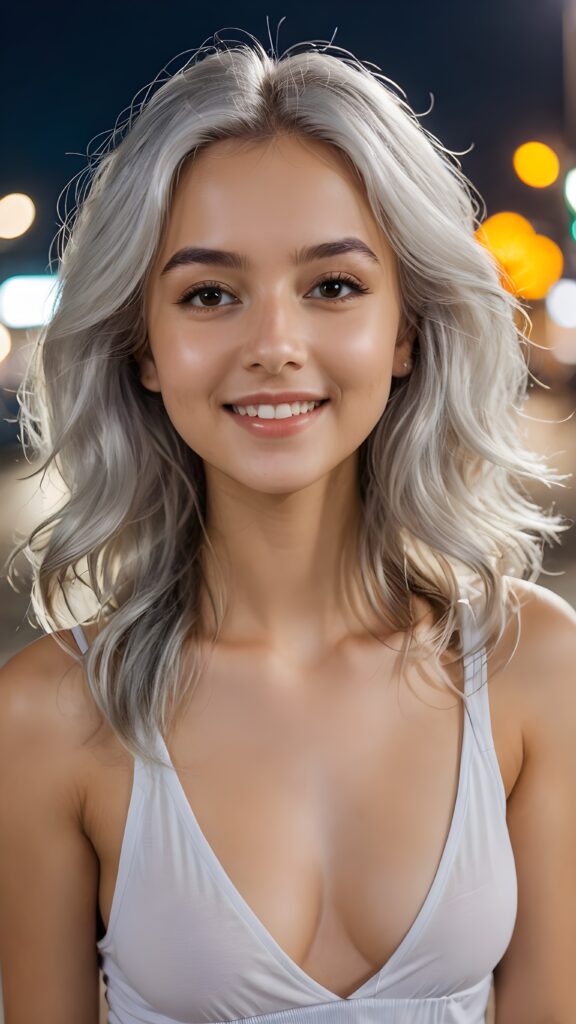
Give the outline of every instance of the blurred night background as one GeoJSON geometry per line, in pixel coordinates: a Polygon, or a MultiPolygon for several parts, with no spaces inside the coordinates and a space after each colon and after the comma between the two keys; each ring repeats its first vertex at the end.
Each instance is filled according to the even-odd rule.
{"type": "MultiPolygon", "coordinates": [[[[54,500],[39,476],[23,481],[36,465],[25,459],[18,435],[16,390],[30,349],[47,311],[46,288],[58,273],[56,238],[63,218],[75,204],[75,179],[118,122],[123,122],[132,103],[140,104],[149,84],[179,70],[199,45],[208,44],[216,31],[223,41],[247,41],[246,31],[279,52],[308,40],[330,42],[353,54],[399,85],[424,127],[459,157],[463,171],[483,197],[487,220],[482,241],[490,246],[524,300],[532,325],[529,365],[533,378],[523,424],[529,446],[548,455],[557,472],[574,473],[576,464],[576,0],[495,0],[431,3],[426,0],[374,4],[334,2],[303,5],[222,3],[212,10],[176,0],[161,3],[131,0],[89,8],[73,5],[8,4],[3,10],[0,76],[2,82],[0,192],[0,664],[40,635],[27,623],[28,593],[16,594],[6,581],[4,564],[16,532],[31,528],[54,500]]],[[[540,582],[576,605],[576,530],[564,532],[562,545],[546,550],[540,582]]],[[[529,490],[540,503],[573,519],[576,508],[572,479],[563,486],[529,490]]]]}
{"type": "MultiPolygon", "coordinates": [[[[429,4],[423,0],[381,5],[333,3],[302,6],[223,4],[210,13],[176,0],[161,4],[139,0],[83,10],[68,4],[8,6],[4,11],[0,71],[2,81],[0,195],[0,664],[40,634],[27,623],[28,594],[16,594],[5,579],[5,561],[15,532],[31,527],[54,497],[40,479],[22,480],[36,466],[25,458],[21,446],[16,389],[41,321],[50,313],[48,292],[58,271],[57,236],[64,218],[76,204],[77,178],[117,123],[124,122],[131,105],[141,103],[149,85],[181,69],[197,46],[211,42],[216,31],[223,41],[248,40],[248,32],[279,53],[305,40],[329,41],[377,68],[401,87],[424,127],[459,156],[462,168],[487,206],[483,237],[515,284],[532,322],[529,366],[533,377],[523,423],[530,446],[549,455],[557,472],[575,472],[576,323],[576,0],[491,0],[429,4]]],[[[576,531],[565,531],[561,547],[547,548],[540,582],[576,604],[576,531]]],[[[544,505],[572,517],[576,503],[571,479],[563,486],[530,490],[544,505]]]]}

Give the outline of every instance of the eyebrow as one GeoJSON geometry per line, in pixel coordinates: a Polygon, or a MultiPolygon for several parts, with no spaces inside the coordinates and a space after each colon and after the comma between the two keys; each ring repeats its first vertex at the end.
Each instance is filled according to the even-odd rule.
{"type": "MultiPolygon", "coordinates": [[[[179,250],[171,256],[161,272],[160,277],[175,269],[196,264],[204,264],[217,265],[236,270],[249,270],[251,261],[245,254],[219,249],[189,246],[179,250]]],[[[352,253],[361,255],[380,266],[380,260],[369,246],[358,237],[346,237],[311,246],[307,246],[290,254],[293,265],[298,266],[320,259],[352,253]]]]}

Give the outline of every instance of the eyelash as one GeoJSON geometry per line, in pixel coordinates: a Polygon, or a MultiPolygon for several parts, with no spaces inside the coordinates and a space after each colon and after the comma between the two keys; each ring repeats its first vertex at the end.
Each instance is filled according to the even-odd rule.
{"type": "MultiPolygon", "coordinates": [[[[369,292],[369,289],[358,283],[355,279],[344,273],[339,273],[332,275],[326,276],[316,283],[311,290],[313,290],[323,284],[330,283],[337,281],[345,284],[353,289],[353,295],[341,296],[326,300],[331,304],[346,301],[354,297],[354,294],[364,294],[369,292]]],[[[217,281],[207,281],[199,284],[184,294],[177,304],[182,305],[188,305],[190,309],[203,312],[210,312],[217,309],[226,308],[223,306],[207,307],[195,306],[191,306],[191,300],[201,292],[206,290],[215,289],[223,293],[232,294],[228,289],[224,289],[217,281]]],[[[227,304],[231,306],[234,304],[227,304]]]]}

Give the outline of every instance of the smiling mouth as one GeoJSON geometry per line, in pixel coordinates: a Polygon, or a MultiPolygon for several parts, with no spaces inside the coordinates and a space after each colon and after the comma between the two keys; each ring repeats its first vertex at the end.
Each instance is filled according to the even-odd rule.
{"type": "MultiPolygon", "coordinates": [[[[223,408],[231,412],[234,412],[234,408],[232,404],[224,404],[223,408]]],[[[319,407],[327,403],[330,399],[323,399],[318,401],[318,407],[319,407]]],[[[248,417],[255,419],[259,417],[248,417]]],[[[258,403],[261,404],[270,404],[268,403],[258,403]]],[[[283,403],[290,405],[292,403],[283,403]]],[[[292,418],[290,417],[284,417],[285,418],[292,418]]],[[[275,417],[271,419],[277,419],[275,417]]],[[[280,417],[281,420],[283,417],[280,417]]],[[[272,420],[268,420],[269,422],[272,420]]]]}

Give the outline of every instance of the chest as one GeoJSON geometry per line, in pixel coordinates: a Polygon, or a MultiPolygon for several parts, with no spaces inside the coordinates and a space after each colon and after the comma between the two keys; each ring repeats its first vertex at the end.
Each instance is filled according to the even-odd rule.
{"type": "MultiPolygon", "coordinates": [[[[457,695],[408,673],[399,682],[389,657],[373,651],[338,660],[303,678],[279,666],[229,663],[225,656],[215,659],[167,743],[182,790],[214,854],[248,905],[288,956],[323,985],[343,996],[355,990],[388,960],[412,924],[430,889],[447,839],[457,793],[464,720],[464,705],[457,695]]],[[[132,762],[125,757],[114,767],[104,766],[92,773],[86,804],[86,827],[100,863],[99,907],[104,929],[108,925],[132,783],[132,762]]],[[[510,695],[504,686],[489,692],[494,741],[507,796],[515,782],[521,765],[521,740],[510,695]]],[[[451,681],[461,691],[464,684],[455,670],[451,681]]]]}

